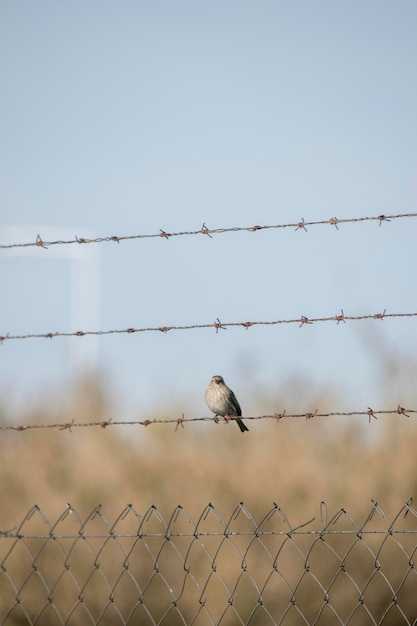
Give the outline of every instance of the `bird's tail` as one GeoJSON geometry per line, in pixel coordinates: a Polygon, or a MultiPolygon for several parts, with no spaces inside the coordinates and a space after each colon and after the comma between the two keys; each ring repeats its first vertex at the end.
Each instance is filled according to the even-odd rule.
{"type": "Polygon", "coordinates": [[[241,431],[242,432],[249,431],[249,430],[242,420],[240,418],[236,420],[236,421],[241,431]]]}

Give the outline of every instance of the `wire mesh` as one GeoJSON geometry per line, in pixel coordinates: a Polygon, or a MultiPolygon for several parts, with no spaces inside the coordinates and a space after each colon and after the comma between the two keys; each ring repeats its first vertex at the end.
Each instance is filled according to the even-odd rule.
{"type": "Polygon", "coordinates": [[[294,525],[278,505],[259,515],[254,515],[241,502],[227,519],[210,503],[195,520],[179,505],[167,518],[153,505],[142,516],[130,504],[110,523],[98,505],[83,521],[70,504],[52,524],[37,505],[24,516],[18,527],[0,532],[0,622],[3,626],[77,624],[160,626],[231,626],[236,624],[258,626],[316,624],[383,625],[417,624],[417,580],[414,560],[417,547],[417,513],[409,499],[391,519],[374,500],[364,519],[356,522],[343,508],[331,516],[322,502],[319,516],[294,525]]]}

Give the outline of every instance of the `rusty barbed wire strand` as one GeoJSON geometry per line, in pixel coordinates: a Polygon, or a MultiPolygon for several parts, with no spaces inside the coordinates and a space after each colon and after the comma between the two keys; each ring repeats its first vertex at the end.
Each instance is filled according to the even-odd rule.
{"type": "MultiPolygon", "coordinates": [[[[152,419],[127,421],[114,421],[113,419],[89,422],[76,422],[73,418],[70,422],[58,423],[34,424],[17,425],[5,424],[0,425],[0,430],[5,431],[15,431],[20,432],[28,430],[45,429],[50,429],[67,430],[71,432],[73,428],[78,428],[99,427],[103,429],[112,426],[142,426],[147,427],[151,425],[160,424],[166,425],[171,424],[175,425],[175,433],[180,427],[184,428],[184,424],[194,422],[213,422],[217,424],[220,421],[218,416],[204,417],[194,417],[186,418],[183,413],[180,418],[156,418],[152,419]]],[[[369,423],[378,416],[383,415],[402,415],[409,418],[411,414],[417,414],[417,409],[407,409],[399,405],[394,409],[373,410],[369,406],[367,410],[357,411],[338,411],[318,412],[318,409],[312,412],[296,413],[287,413],[285,408],[283,411],[268,415],[250,416],[242,416],[241,419],[253,421],[260,420],[271,420],[278,422],[283,419],[294,418],[303,418],[306,420],[310,420],[314,418],[336,417],[345,416],[351,417],[356,416],[367,416],[369,423]]],[[[231,421],[239,418],[230,415],[225,421],[231,421]]]]}
{"type": "Polygon", "coordinates": [[[161,229],[159,233],[129,235],[119,236],[109,236],[93,238],[86,238],[75,235],[74,239],[66,240],[44,241],[39,233],[33,242],[4,244],[0,244],[0,249],[6,249],[32,247],[39,247],[45,249],[54,245],[87,244],[95,243],[114,242],[118,243],[129,240],[161,238],[166,239],[184,236],[207,235],[210,239],[216,234],[243,232],[254,232],[262,230],[285,229],[292,228],[296,231],[301,230],[307,231],[307,227],[321,225],[331,225],[338,229],[338,225],[349,223],[362,223],[368,221],[378,221],[380,226],[384,222],[389,222],[396,219],[417,217],[417,213],[402,213],[404,214],[389,215],[367,216],[355,218],[345,218],[339,219],[335,217],[325,220],[305,221],[303,217],[299,222],[269,225],[255,225],[247,227],[224,227],[209,229],[204,222],[200,229],[191,231],[167,232],[161,229]]]}
{"type": "Polygon", "coordinates": [[[398,318],[417,317],[417,312],[399,313],[387,313],[385,308],[382,313],[369,314],[353,316],[354,315],[345,315],[342,309],[339,315],[325,317],[309,318],[303,315],[298,318],[267,321],[222,322],[217,318],[216,322],[203,324],[179,325],[136,328],[132,327],[124,329],[116,329],[100,331],[90,330],[86,331],[64,332],[60,331],[41,333],[34,333],[19,335],[12,335],[8,333],[4,335],[0,335],[0,344],[8,340],[36,339],[41,338],[52,339],[55,337],[79,337],[95,335],[102,336],[116,334],[130,334],[148,332],[160,332],[165,333],[173,331],[214,328],[216,332],[233,327],[242,327],[246,330],[253,326],[269,326],[285,324],[298,324],[300,328],[305,325],[312,325],[313,323],[336,321],[338,325],[340,322],[370,320],[382,320],[386,318],[398,318]]]}

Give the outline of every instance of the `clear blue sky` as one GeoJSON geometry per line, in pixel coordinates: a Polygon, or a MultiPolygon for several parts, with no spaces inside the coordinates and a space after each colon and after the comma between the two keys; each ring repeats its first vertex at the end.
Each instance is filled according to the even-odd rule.
{"type": "MultiPolygon", "coordinates": [[[[417,4],[414,0],[293,1],[113,1],[31,2],[23,0],[0,5],[0,47],[2,94],[0,105],[0,238],[10,240],[10,226],[27,229],[31,239],[46,232],[99,236],[199,229],[204,221],[209,228],[349,217],[416,212],[417,191],[417,84],[415,79],[417,4]]],[[[100,276],[95,300],[80,292],[71,303],[70,288],[72,260],[56,257],[56,251],[37,249],[28,257],[5,252],[0,255],[1,304],[0,334],[76,330],[71,306],[77,308],[77,322],[83,330],[90,329],[93,301],[100,306],[97,321],[99,329],[253,320],[264,320],[335,315],[343,308],[346,314],[416,311],[416,219],[401,220],[392,223],[315,227],[306,232],[290,230],[144,241],[99,245],[100,276]]],[[[385,374],[377,344],[404,355],[415,345],[415,319],[375,322],[241,329],[103,337],[98,343],[98,364],[120,401],[120,416],[139,417],[175,397],[175,407],[191,407],[197,416],[209,414],[203,402],[203,392],[212,374],[221,374],[235,390],[246,414],[281,408],[256,404],[253,393],[263,387],[271,395],[284,393],[287,410],[295,403],[291,381],[299,376],[314,388],[340,392],[344,410],[379,402],[385,374]]],[[[73,375],[72,342],[81,342],[93,355],[94,339],[7,341],[0,348],[0,390],[18,402],[67,386],[73,375]]]]}

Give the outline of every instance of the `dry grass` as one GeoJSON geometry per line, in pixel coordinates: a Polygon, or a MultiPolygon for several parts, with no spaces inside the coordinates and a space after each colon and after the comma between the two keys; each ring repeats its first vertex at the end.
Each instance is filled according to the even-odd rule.
{"type": "MultiPolygon", "coordinates": [[[[252,511],[265,510],[275,501],[297,521],[317,513],[320,501],[325,500],[333,511],[343,507],[356,516],[368,509],[370,497],[382,502],[387,510],[395,510],[409,497],[416,493],[415,451],[417,447],[417,421],[415,417],[394,416],[380,418],[368,425],[365,417],[361,423],[351,418],[282,419],[279,423],[268,421],[250,422],[250,433],[241,434],[234,424],[194,423],[174,431],[173,425],[153,425],[146,429],[140,426],[78,429],[72,431],[46,430],[1,433],[0,497],[3,504],[0,517],[2,527],[15,523],[30,506],[37,502],[52,519],[70,501],[82,515],[87,513],[100,502],[110,517],[130,502],[141,512],[154,503],[166,515],[179,503],[194,515],[210,501],[227,513],[242,499],[252,511]],[[375,442],[370,441],[369,432],[375,434],[375,442]]],[[[108,414],[101,390],[74,388],[73,402],[65,402],[62,409],[45,409],[21,416],[18,423],[67,422],[74,418],[81,421],[108,419],[108,414]]],[[[314,406],[327,407],[326,398],[316,398],[314,406]]]]}
{"type": "MultiPolygon", "coordinates": [[[[34,503],[38,504],[52,523],[62,513],[67,502],[71,502],[82,519],[100,502],[106,520],[113,522],[129,502],[142,514],[154,503],[167,520],[178,503],[196,520],[208,503],[212,502],[225,518],[229,518],[238,501],[243,501],[254,517],[260,520],[276,501],[295,527],[314,516],[320,524],[320,501],[326,501],[329,517],[343,507],[358,524],[366,518],[370,508],[370,498],[377,500],[387,514],[395,515],[408,498],[417,494],[416,452],[417,446],[417,419],[398,416],[381,417],[368,426],[353,420],[339,418],[250,422],[250,433],[241,434],[234,424],[191,424],[174,432],[173,426],[154,425],[146,429],[142,427],[78,429],[72,431],[46,430],[2,433],[0,439],[0,530],[16,526],[34,503]],[[376,434],[373,442],[368,432],[376,434]]],[[[53,403],[55,408],[36,409],[19,417],[19,423],[36,422],[101,420],[110,417],[110,404],[99,384],[89,381],[74,389],[66,400],[53,403]]],[[[328,404],[326,397],[318,394],[313,405],[324,409],[328,404]]],[[[233,561],[226,554],[222,560],[226,577],[233,561]]],[[[44,613],[41,624],[55,624],[54,617],[44,613]]],[[[119,601],[122,606],[130,592],[128,584],[119,601]]],[[[17,616],[15,622],[10,618],[7,625],[28,623],[17,616]]],[[[143,615],[131,624],[148,624],[143,615]]],[[[335,587],[335,593],[347,598],[347,592],[335,587]]],[[[316,603],[309,599],[308,604],[313,615],[316,603]]],[[[84,623],[74,613],[72,624],[84,623]]],[[[327,568],[317,566],[324,580],[327,568]]],[[[114,616],[101,623],[119,623],[114,616]]],[[[306,587],[304,594],[307,599],[313,590],[306,587]]],[[[52,555],[48,567],[52,572],[54,559],[52,555]]],[[[155,587],[154,599],[162,592],[155,587]]],[[[260,618],[252,624],[268,623],[260,618]]],[[[221,624],[233,624],[231,617],[221,624]]],[[[68,603],[61,592],[63,607],[68,603]]],[[[176,624],[176,620],[163,622],[167,625],[176,624]]],[[[354,624],[368,623],[358,618],[354,624]]],[[[377,607],[380,597],[377,592],[375,602],[377,607]]],[[[149,600],[156,608],[159,602],[149,600]]],[[[362,563],[359,554],[355,562],[362,563]]],[[[397,406],[388,399],[389,406],[397,406]]]]}

